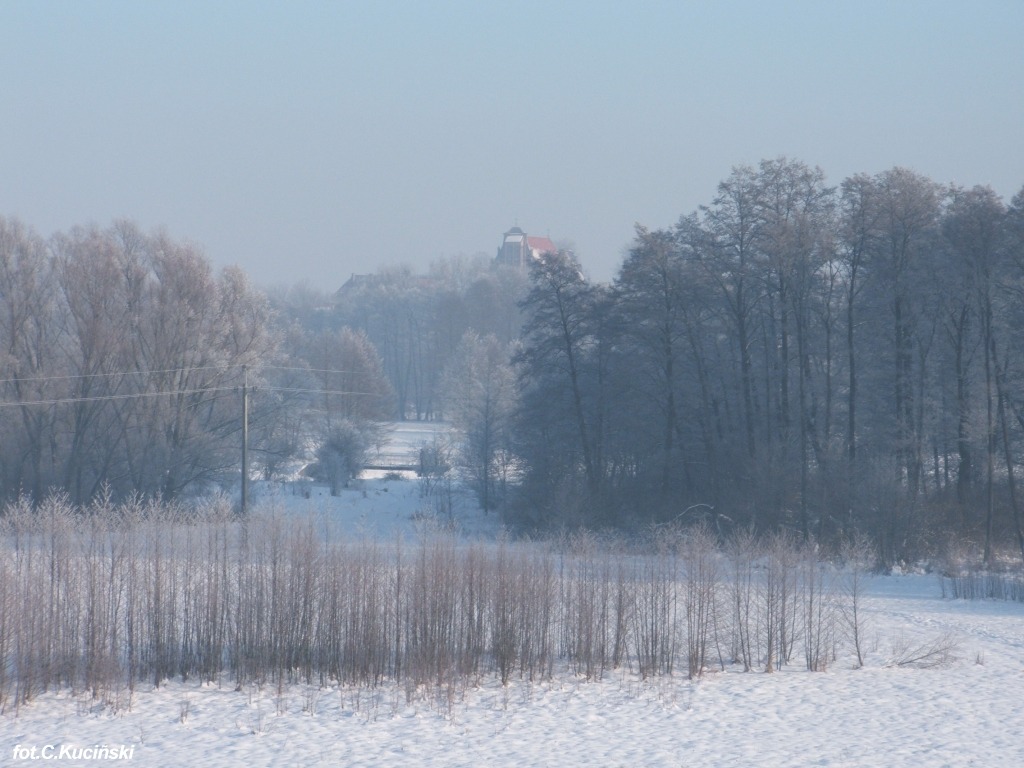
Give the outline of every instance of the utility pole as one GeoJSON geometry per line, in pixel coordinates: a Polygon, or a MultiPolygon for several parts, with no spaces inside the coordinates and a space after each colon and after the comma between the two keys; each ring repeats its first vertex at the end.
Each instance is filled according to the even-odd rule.
{"type": "Polygon", "coordinates": [[[240,507],[243,517],[247,512],[248,488],[249,473],[248,468],[248,404],[247,367],[243,365],[242,406],[242,442],[241,465],[241,500],[240,507]]]}

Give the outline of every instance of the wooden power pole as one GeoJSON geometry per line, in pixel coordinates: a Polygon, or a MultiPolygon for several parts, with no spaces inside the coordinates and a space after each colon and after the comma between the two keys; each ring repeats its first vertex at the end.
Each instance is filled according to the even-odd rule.
{"type": "Polygon", "coordinates": [[[243,366],[242,407],[242,442],[241,465],[241,499],[240,506],[242,515],[247,514],[248,488],[249,473],[248,468],[248,404],[247,367],[243,366]]]}

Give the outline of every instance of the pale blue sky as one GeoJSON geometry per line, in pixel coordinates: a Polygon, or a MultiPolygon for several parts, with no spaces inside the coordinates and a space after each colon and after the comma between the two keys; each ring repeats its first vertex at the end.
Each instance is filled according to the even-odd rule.
{"type": "Polygon", "coordinates": [[[238,264],[263,286],[304,281],[333,290],[353,272],[369,272],[384,264],[407,263],[420,270],[439,255],[493,253],[514,220],[528,232],[574,242],[585,268],[597,279],[611,279],[637,222],[666,227],[710,198],[734,165],[785,155],[822,167],[833,185],[848,175],[906,165],[941,182],[990,185],[1008,200],[1024,183],[1024,0],[840,2],[368,2],[117,2],[0,0],[0,215],[19,217],[44,235],[75,225],[126,217],[199,244],[216,265],[238,264]]]}

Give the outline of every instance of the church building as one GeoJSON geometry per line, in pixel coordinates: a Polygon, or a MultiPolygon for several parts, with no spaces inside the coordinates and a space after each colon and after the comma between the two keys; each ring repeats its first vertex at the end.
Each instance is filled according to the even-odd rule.
{"type": "Polygon", "coordinates": [[[548,237],[528,236],[519,226],[513,226],[510,230],[504,233],[503,241],[497,252],[496,261],[500,264],[526,270],[531,261],[540,259],[543,254],[557,252],[558,248],[548,237]]]}

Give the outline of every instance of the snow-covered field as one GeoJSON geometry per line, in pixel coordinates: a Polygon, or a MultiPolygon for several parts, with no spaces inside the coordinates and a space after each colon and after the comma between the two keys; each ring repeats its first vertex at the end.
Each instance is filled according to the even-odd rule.
{"type": "MultiPolygon", "coordinates": [[[[864,600],[867,634],[865,668],[855,670],[848,652],[826,672],[811,673],[797,662],[777,673],[716,671],[695,684],[682,675],[643,682],[627,671],[613,672],[601,682],[586,682],[563,671],[544,684],[517,680],[505,687],[491,677],[456,686],[410,692],[396,686],[371,690],[298,686],[237,691],[226,681],[223,687],[176,682],[140,690],[114,705],[96,705],[86,696],[51,692],[0,718],[0,765],[32,764],[32,755],[64,765],[90,765],[126,755],[139,766],[631,766],[1024,766],[1024,604],[944,600],[937,577],[915,574],[872,578],[864,600]],[[892,666],[901,650],[942,638],[955,640],[952,660],[931,669],[892,666]],[[80,759],[58,759],[62,747],[87,750],[80,759]]],[[[417,482],[371,479],[335,499],[313,488],[310,496],[263,488],[288,509],[327,515],[355,536],[417,536],[424,524],[417,482]]],[[[462,527],[475,535],[494,536],[496,524],[465,503],[460,512],[462,527]]]]}

